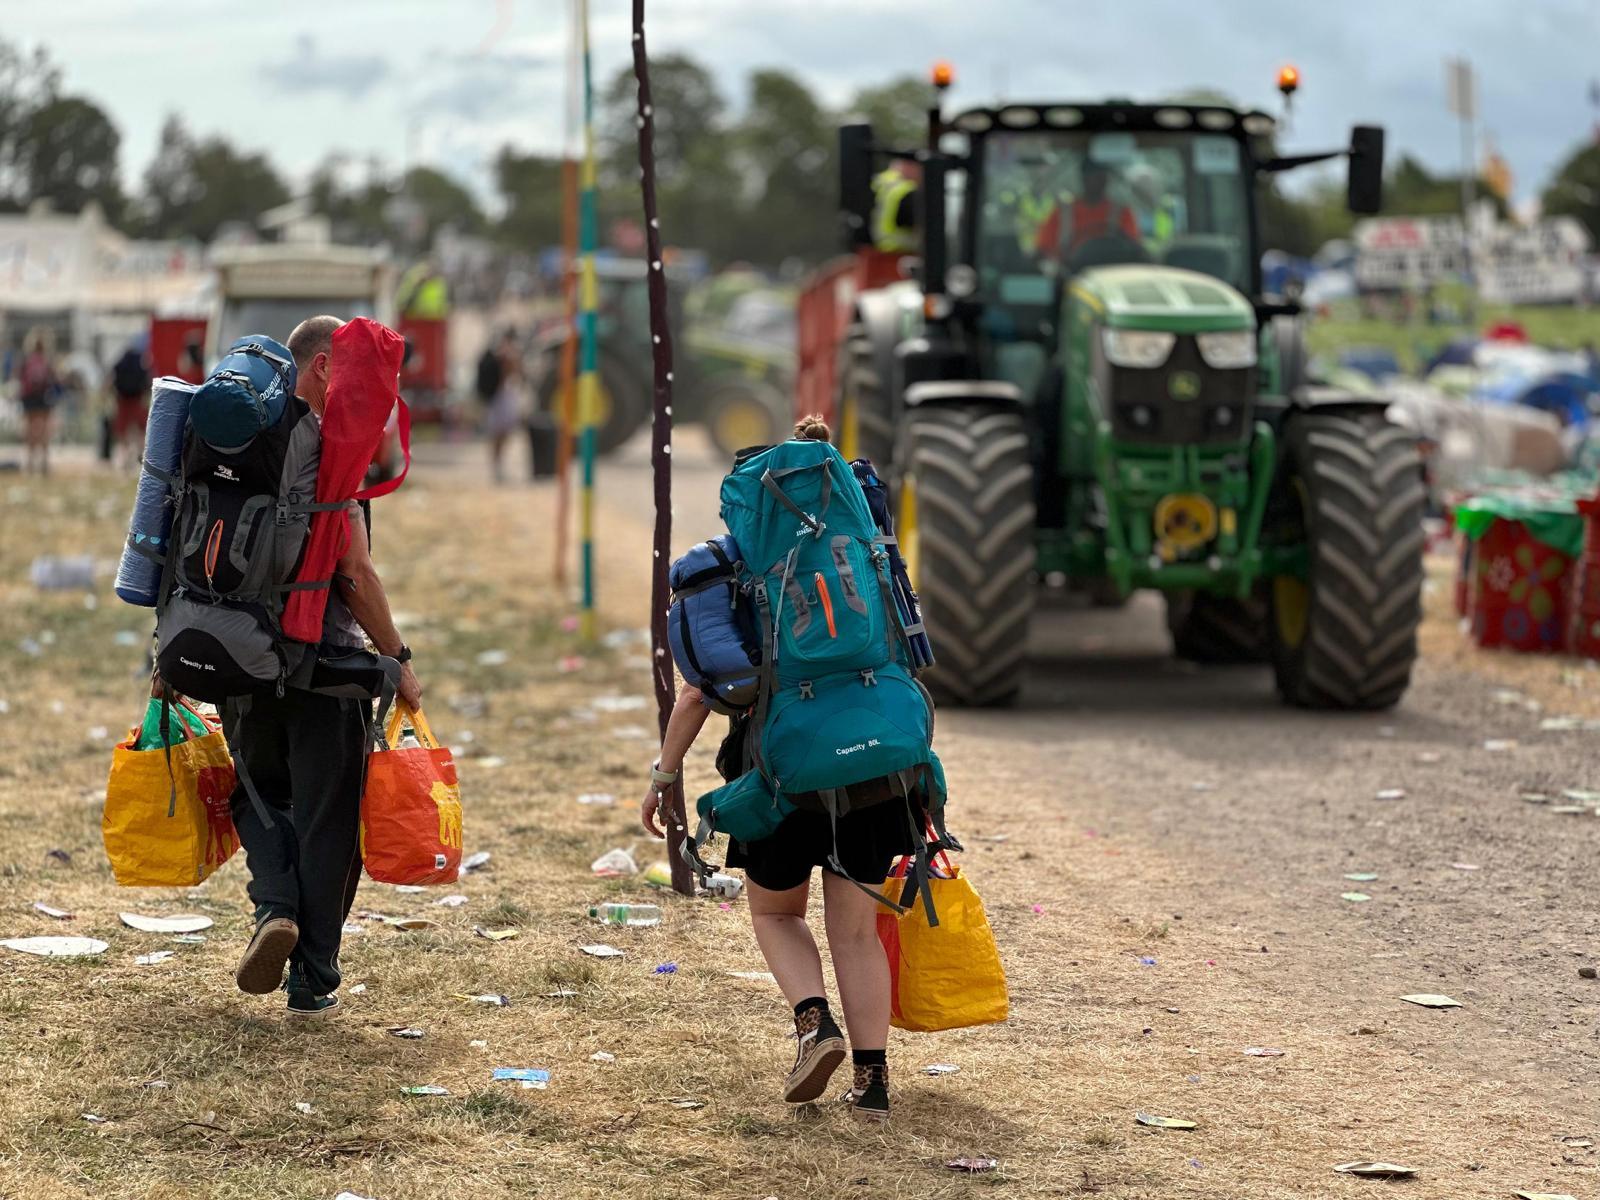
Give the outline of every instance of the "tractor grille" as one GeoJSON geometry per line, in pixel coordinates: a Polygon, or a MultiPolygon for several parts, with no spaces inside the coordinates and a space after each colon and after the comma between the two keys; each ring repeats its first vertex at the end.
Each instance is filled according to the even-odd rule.
{"type": "Polygon", "coordinates": [[[1117,440],[1150,444],[1216,445],[1235,444],[1245,440],[1251,431],[1255,369],[1217,370],[1204,364],[1193,335],[1179,335],[1169,359],[1162,367],[1153,369],[1119,368],[1107,362],[1097,348],[1096,365],[1101,394],[1117,440]]]}

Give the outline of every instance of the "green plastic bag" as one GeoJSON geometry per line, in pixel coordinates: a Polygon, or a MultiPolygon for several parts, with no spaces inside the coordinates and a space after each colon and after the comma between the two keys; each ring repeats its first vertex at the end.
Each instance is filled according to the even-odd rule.
{"type": "MultiPolygon", "coordinates": [[[[171,705],[168,709],[168,745],[176,745],[190,738],[205,736],[208,732],[201,718],[180,705],[171,705]]],[[[151,698],[148,703],[142,726],[134,749],[140,751],[162,749],[161,717],[162,703],[159,698],[151,698]]]]}

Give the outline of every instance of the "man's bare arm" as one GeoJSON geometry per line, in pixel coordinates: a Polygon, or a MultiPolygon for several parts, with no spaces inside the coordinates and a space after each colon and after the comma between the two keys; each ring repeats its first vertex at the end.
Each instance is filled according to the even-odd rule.
{"type": "MultiPolygon", "coordinates": [[[[334,583],[356,619],[381,654],[394,658],[401,652],[404,642],[395,625],[385,590],[370,557],[370,546],[365,522],[359,509],[353,507],[347,515],[350,535],[349,546],[337,564],[334,583]]],[[[409,662],[403,665],[400,694],[413,709],[420,704],[421,688],[409,662]]]]}

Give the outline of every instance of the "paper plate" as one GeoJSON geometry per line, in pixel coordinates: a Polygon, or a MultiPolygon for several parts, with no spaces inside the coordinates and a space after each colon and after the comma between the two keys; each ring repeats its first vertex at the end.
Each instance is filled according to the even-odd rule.
{"type": "Polygon", "coordinates": [[[119,914],[120,919],[125,925],[140,931],[154,933],[195,933],[212,927],[215,923],[210,917],[186,914],[168,917],[148,916],[135,913],[124,912],[119,914]]]}
{"type": "Polygon", "coordinates": [[[0,946],[16,951],[40,956],[61,957],[81,957],[98,955],[104,952],[108,947],[106,942],[86,937],[63,937],[41,936],[24,938],[0,940],[0,946]]]}

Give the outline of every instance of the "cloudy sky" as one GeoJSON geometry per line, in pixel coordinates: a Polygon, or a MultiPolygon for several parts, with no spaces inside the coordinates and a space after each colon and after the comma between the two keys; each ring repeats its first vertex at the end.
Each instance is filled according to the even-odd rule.
{"type": "MultiPolygon", "coordinates": [[[[842,103],[854,89],[949,58],[959,70],[954,104],[1010,99],[1152,98],[1195,86],[1215,87],[1276,113],[1275,70],[1292,60],[1304,75],[1291,142],[1301,148],[1332,146],[1352,122],[1383,122],[1395,150],[1409,150],[1440,169],[1454,170],[1460,158],[1459,128],[1444,106],[1443,59],[1465,55],[1478,69],[1483,129],[1512,163],[1519,198],[1535,194],[1558,163],[1600,120],[1587,95],[1600,73],[1600,0],[1348,0],[1332,5],[1299,0],[660,0],[648,0],[650,49],[691,52],[713,68],[736,104],[750,68],[781,65],[805,77],[827,102],[842,103]]],[[[45,46],[64,69],[66,91],[86,94],[108,109],[124,134],[124,174],[135,179],[150,158],[164,115],[177,111],[197,132],[223,132],[300,176],[333,151],[400,164],[409,152],[487,187],[487,164],[500,144],[556,151],[564,129],[568,0],[281,0],[254,5],[198,0],[0,0],[0,32],[12,39],[45,46]]],[[[629,60],[629,0],[591,0],[596,80],[604,80],[629,60]]]]}

